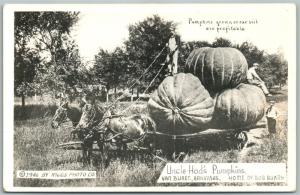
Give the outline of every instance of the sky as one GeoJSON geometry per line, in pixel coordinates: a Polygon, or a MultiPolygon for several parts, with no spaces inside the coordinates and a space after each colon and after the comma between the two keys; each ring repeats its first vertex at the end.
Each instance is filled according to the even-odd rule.
{"type": "Polygon", "coordinates": [[[269,53],[274,53],[279,50],[284,53],[288,52],[289,44],[288,37],[291,24],[291,16],[285,6],[269,5],[260,4],[260,6],[251,4],[229,5],[214,5],[210,4],[194,5],[190,4],[172,5],[163,4],[138,5],[122,4],[120,5],[103,5],[81,10],[80,14],[80,18],[77,24],[72,30],[72,34],[79,46],[80,53],[84,61],[88,61],[93,60],[94,56],[100,48],[111,51],[118,46],[122,46],[122,44],[128,37],[128,26],[143,20],[156,14],[166,20],[174,21],[178,25],[177,32],[183,41],[206,41],[210,42],[214,41],[216,37],[221,37],[226,38],[237,44],[246,41],[251,42],[259,48],[264,50],[269,53]],[[241,30],[230,30],[226,32],[223,28],[231,29],[231,27],[241,30]]]}

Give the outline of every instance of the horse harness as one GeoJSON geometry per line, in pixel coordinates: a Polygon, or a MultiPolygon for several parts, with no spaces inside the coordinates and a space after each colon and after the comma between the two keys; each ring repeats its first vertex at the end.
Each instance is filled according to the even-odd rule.
{"type": "Polygon", "coordinates": [[[60,121],[60,125],[61,124],[69,122],[72,122],[73,126],[75,126],[80,122],[75,122],[71,120],[68,114],[67,108],[64,108],[64,111],[66,112],[62,112],[62,115],[64,116],[60,117],[64,119],[60,121]]]}
{"type": "MultiPolygon", "coordinates": [[[[123,138],[124,138],[129,141],[125,142],[125,143],[127,143],[135,142],[139,143],[143,142],[145,138],[148,133],[148,130],[145,131],[147,132],[142,133],[142,135],[138,138],[135,139],[135,138],[130,137],[127,135],[123,133],[122,132],[125,132],[127,126],[126,125],[125,123],[121,128],[121,132],[122,133],[118,132],[117,132],[112,129],[108,128],[105,130],[110,132],[114,135],[104,141],[109,142],[116,138],[120,137],[122,141],[122,139],[123,138]]],[[[122,121],[124,115],[112,115],[108,117],[107,118],[119,117],[122,121]]],[[[120,142],[122,142],[124,143],[123,141],[120,142]]]]}

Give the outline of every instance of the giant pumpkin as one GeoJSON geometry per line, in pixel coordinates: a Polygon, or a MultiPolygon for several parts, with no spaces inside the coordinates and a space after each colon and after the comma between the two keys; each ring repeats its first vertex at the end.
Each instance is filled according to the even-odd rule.
{"type": "Polygon", "coordinates": [[[193,73],[195,75],[199,78],[204,86],[210,93],[214,93],[227,88],[233,88],[245,80],[247,75],[248,65],[246,60],[243,54],[238,50],[234,48],[230,48],[226,47],[222,48],[216,48],[204,47],[193,50],[187,59],[186,63],[185,72],[193,73]]]}
{"type": "Polygon", "coordinates": [[[244,127],[256,124],[264,115],[264,112],[266,104],[266,99],[264,94],[260,88],[256,86],[247,84],[241,84],[233,89],[228,89],[222,92],[215,97],[215,109],[212,121],[213,128],[237,128],[244,127]]]}
{"type": "Polygon", "coordinates": [[[174,135],[190,133],[194,133],[205,129],[212,118],[214,107],[213,99],[210,96],[208,92],[202,85],[198,78],[191,74],[179,73],[178,75],[166,77],[153,94],[148,102],[148,108],[151,118],[153,118],[156,123],[158,131],[174,135]]]}

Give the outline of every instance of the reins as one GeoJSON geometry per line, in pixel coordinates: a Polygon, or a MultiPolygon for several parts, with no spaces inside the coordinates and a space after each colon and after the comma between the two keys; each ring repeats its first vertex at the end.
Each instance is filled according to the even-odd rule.
{"type": "MultiPolygon", "coordinates": [[[[164,46],[160,52],[156,55],[154,59],[142,74],[131,86],[129,86],[128,90],[132,89],[143,77],[149,70],[154,64],[158,58],[162,53],[165,50],[166,46],[164,46]]],[[[160,72],[162,71],[165,66],[165,63],[159,70],[158,72],[147,87],[143,92],[144,93],[146,93],[149,89],[153,83],[155,79],[159,76],[160,72]]],[[[104,113],[104,115],[122,98],[126,95],[124,94],[123,94],[120,96],[113,102],[109,105],[104,113]]],[[[125,109],[121,112],[123,113],[129,109],[135,102],[139,101],[141,97],[140,97],[133,102],[125,109]]],[[[99,124],[103,124],[104,120],[108,117],[105,117],[100,120],[99,124]]],[[[122,114],[118,116],[123,116],[123,114],[122,114]]]]}
{"type": "Polygon", "coordinates": [[[148,134],[148,130],[143,133],[142,134],[142,135],[135,139],[136,138],[132,138],[123,133],[125,128],[126,128],[125,125],[121,128],[121,131],[123,132],[117,132],[109,128],[105,131],[109,131],[113,133],[114,135],[111,137],[105,140],[105,141],[109,141],[119,136],[121,136],[128,140],[130,140],[130,142],[140,142],[145,139],[146,135],[148,134]]]}

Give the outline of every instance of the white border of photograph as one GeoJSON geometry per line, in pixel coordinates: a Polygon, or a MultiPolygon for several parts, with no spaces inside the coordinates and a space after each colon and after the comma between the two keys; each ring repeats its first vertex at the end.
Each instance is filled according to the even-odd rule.
{"type": "Polygon", "coordinates": [[[286,39],[288,47],[286,53],[286,58],[288,62],[288,164],[288,186],[244,186],[240,187],[234,186],[191,187],[100,187],[34,187],[13,187],[14,164],[13,154],[14,126],[14,118],[13,114],[14,108],[14,21],[14,11],[81,11],[96,12],[99,7],[104,7],[108,9],[113,9],[121,5],[119,4],[73,4],[49,4],[19,4],[11,5],[13,4],[4,6],[3,33],[3,107],[3,185],[5,191],[26,192],[97,192],[140,192],[144,191],[157,192],[227,192],[256,192],[261,191],[277,192],[292,191],[296,190],[296,6],[293,4],[121,4],[122,7],[129,9],[133,7],[148,8],[146,9],[154,10],[159,7],[165,7],[186,10],[200,6],[205,6],[206,10],[213,9],[227,9],[231,7],[238,7],[243,8],[261,6],[265,9],[270,9],[273,7],[280,7],[289,11],[289,28],[285,29],[289,35],[286,39]]]}

